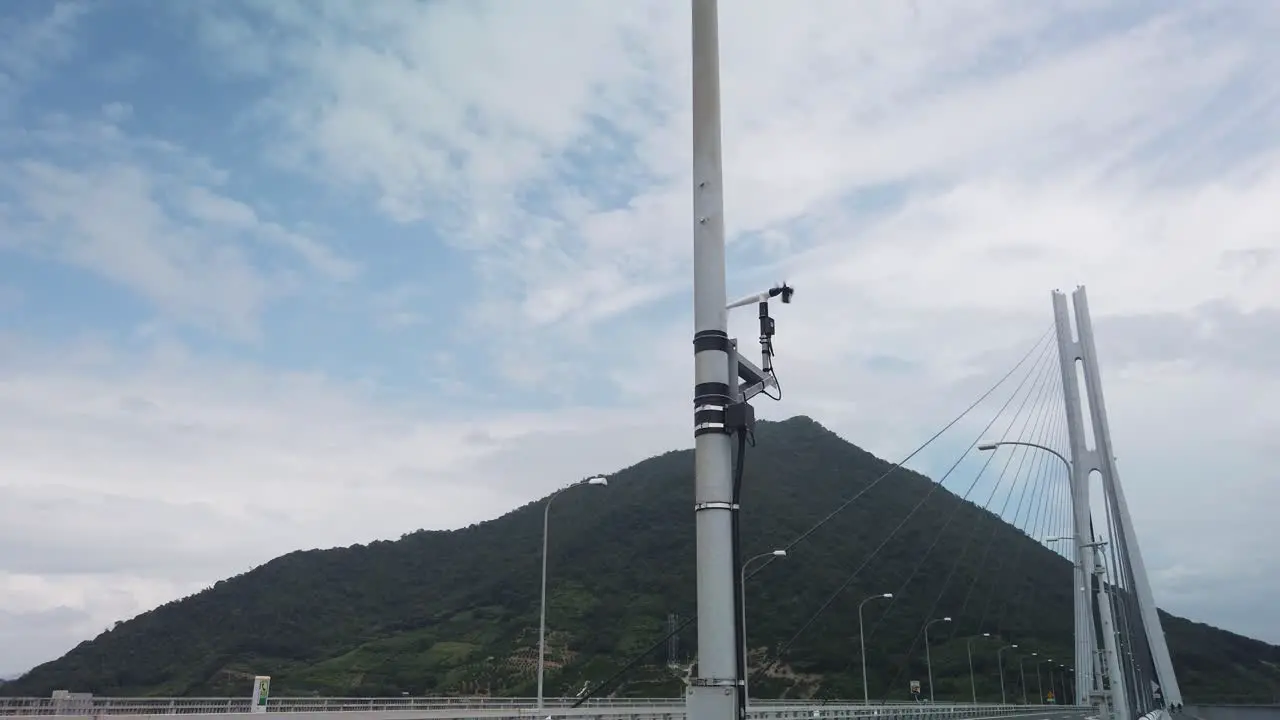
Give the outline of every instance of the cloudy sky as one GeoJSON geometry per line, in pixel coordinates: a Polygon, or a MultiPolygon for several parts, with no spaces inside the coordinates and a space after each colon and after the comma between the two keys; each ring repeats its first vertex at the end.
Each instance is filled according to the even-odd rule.
{"type": "MultiPolygon", "coordinates": [[[[294,2],[116,0],[0,4],[0,676],[54,657],[110,624],[293,549],[347,544],[490,518],[574,479],[691,443],[689,11],[686,2],[294,2]]],[[[720,8],[730,295],[746,294],[785,278],[799,288],[795,304],[777,311],[785,403],[760,406],[770,418],[805,413],[886,458],[910,450],[1004,370],[1051,322],[1049,290],[1089,286],[1117,455],[1159,603],[1177,613],[1280,643],[1277,452],[1280,448],[1280,66],[1280,6],[1259,1],[734,2],[720,8]]]]}

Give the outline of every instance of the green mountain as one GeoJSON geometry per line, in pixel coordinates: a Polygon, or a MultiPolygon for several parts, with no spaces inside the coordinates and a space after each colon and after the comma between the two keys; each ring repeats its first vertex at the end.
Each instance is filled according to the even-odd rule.
{"type": "MultiPolygon", "coordinates": [[[[367,545],[292,553],[119,625],[0,689],[1,694],[47,696],[54,688],[108,695],[248,695],[253,674],[272,675],[274,695],[532,694],[535,684],[542,505],[539,501],[487,522],[452,531],[423,531],[367,545]]],[[[996,649],[1009,641],[1045,656],[1065,659],[1071,646],[1070,564],[993,515],[909,471],[896,471],[747,583],[751,665],[768,669],[752,682],[753,696],[860,696],[857,605],[864,597],[888,591],[898,596],[866,605],[868,673],[873,696],[905,700],[909,681],[927,678],[920,629],[925,618],[952,616],[955,622],[932,625],[930,643],[938,701],[967,699],[970,693],[966,638],[989,631],[971,644],[979,698],[1000,699],[996,649]],[[919,509],[850,582],[850,576],[919,503],[919,509]],[[849,586],[805,628],[805,624],[837,588],[849,586]]],[[[661,640],[673,614],[686,619],[694,609],[693,466],[690,450],[648,459],[611,477],[609,488],[582,487],[558,497],[551,516],[548,695],[575,694],[585,683],[606,680],[626,661],[661,640]]],[[[743,498],[743,558],[785,545],[890,469],[889,464],[839,438],[806,417],[757,426],[758,447],[748,451],[743,498]]],[[[1188,702],[1269,697],[1280,677],[1280,648],[1166,615],[1166,631],[1188,702]]],[[[697,637],[692,625],[651,654],[605,692],[632,696],[677,696],[697,637]]],[[[1018,656],[1005,652],[1005,680],[1011,700],[1021,695],[1018,656]]],[[[1027,662],[1027,685],[1033,698],[1038,685],[1027,662]]]]}

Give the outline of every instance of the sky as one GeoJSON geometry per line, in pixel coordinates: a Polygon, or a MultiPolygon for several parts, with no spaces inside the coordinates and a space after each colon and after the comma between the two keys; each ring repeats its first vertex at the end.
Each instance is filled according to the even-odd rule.
{"type": "MultiPolygon", "coordinates": [[[[116,622],[294,549],[345,545],[489,519],[574,480],[692,444],[690,40],[688,3],[673,0],[461,2],[63,0],[0,4],[0,677],[53,658],[116,622]]],[[[889,459],[911,450],[1007,369],[1052,322],[1050,291],[1088,286],[1118,466],[1159,605],[1175,613],[1280,643],[1280,473],[1273,462],[1280,443],[1280,97],[1280,5],[1243,1],[738,1],[720,7],[728,294],[748,295],[784,279],[797,288],[795,303],[775,310],[783,402],[759,405],[764,418],[808,414],[851,441],[889,459]]],[[[730,328],[752,342],[750,311],[730,328]]],[[[930,473],[944,464],[932,455],[916,464],[930,473]]]]}

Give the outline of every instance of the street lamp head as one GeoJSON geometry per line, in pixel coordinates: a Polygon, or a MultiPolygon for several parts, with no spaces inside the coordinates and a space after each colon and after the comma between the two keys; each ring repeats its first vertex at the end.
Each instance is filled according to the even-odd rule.
{"type": "Polygon", "coordinates": [[[776,557],[786,557],[788,554],[786,549],[777,549],[772,552],[772,555],[776,557]]]}
{"type": "Polygon", "coordinates": [[[948,616],[941,619],[944,622],[951,622],[952,620],[952,618],[948,616]]]}
{"type": "Polygon", "coordinates": [[[1019,645],[1017,644],[1013,644],[1009,646],[1015,649],[1019,647],[1019,645]]]}
{"type": "Polygon", "coordinates": [[[982,637],[988,638],[990,637],[990,633],[989,632],[987,633],[982,633],[982,637]]]}
{"type": "Polygon", "coordinates": [[[990,451],[995,450],[999,444],[991,443],[979,445],[977,449],[980,451],[990,451]]]}
{"type": "Polygon", "coordinates": [[[603,476],[596,476],[586,479],[584,482],[589,485],[608,486],[608,481],[607,477],[603,476]]]}
{"type": "Polygon", "coordinates": [[[894,597],[893,593],[884,593],[881,597],[888,599],[890,599],[894,597]]]}

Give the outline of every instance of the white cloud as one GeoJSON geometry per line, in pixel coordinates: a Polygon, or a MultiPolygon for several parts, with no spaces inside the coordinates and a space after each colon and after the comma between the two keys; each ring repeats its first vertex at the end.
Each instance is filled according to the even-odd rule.
{"type": "Polygon", "coordinates": [[[7,17],[0,17],[0,117],[11,110],[29,84],[48,74],[50,70],[68,59],[77,50],[74,36],[80,22],[91,8],[83,2],[45,3],[33,17],[15,13],[7,17]]]}
{"type": "Polygon", "coordinates": [[[154,304],[161,316],[247,338],[257,335],[259,316],[269,301],[294,291],[292,267],[267,266],[253,251],[263,245],[283,248],[312,270],[329,279],[348,280],[359,268],[315,240],[261,217],[250,205],[227,196],[218,187],[226,177],[204,160],[163,141],[126,135],[117,125],[92,121],[80,123],[55,118],[25,133],[0,158],[0,189],[12,195],[14,209],[0,215],[0,228],[6,244],[34,254],[59,258],[130,290],[154,304]]]}
{"type": "Polygon", "coordinates": [[[132,106],[126,103],[114,102],[106,104],[102,108],[102,115],[107,121],[115,123],[120,123],[129,119],[133,112],[132,106]]]}
{"type": "MultiPolygon", "coordinates": [[[[604,377],[590,408],[471,415],[466,402],[399,396],[335,379],[216,362],[180,348],[137,359],[110,348],[56,354],[22,342],[3,344],[7,382],[0,386],[0,454],[9,462],[0,510],[16,513],[0,544],[36,538],[42,565],[0,568],[18,613],[81,612],[75,628],[92,628],[291,548],[348,543],[493,516],[571,478],[616,467],[687,441],[690,416],[688,14],[682,2],[540,4],[296,3],[251,3],[252,22],[224,5],[199,11],[211,67],[253,75],[270,88],[249,113],[275,166],[350,193],[394,220],[437,232],[468,258],[483,287],[484,307],[426,306],[419,267],[369,301],[387,326],[414,327],[427,315],[452,310],[499,360],[507,381],[570,393],[604,377]]],[[[1280,614],[1259,604],[1244,625],[1234,600],[1195,590],[1202,577],[1274,594],[1274,457],[1280,421],[1275,322],[1280,305],[1280,224],[1271,208],[1280,185],[1280,102],[1269,78],[1280,15],[1266,4],[913,3],[722,4],[726,191],[732,295],[787,278],[799,288],[795,304],[778,310],[778,365],[788,395],[770,414],[809,413],[851,440],[889,458],[910,449],[967,402],[1050,322],[1048,290],[1089,285],[1120,469],[1160,602],[1170,610],[1280,641],[1280,614]]],[[[88,166],[32,158],[9,168],[22,173],[21,206],[0,207],[0,227],[57,220],[38,236],[43,247],[136,289],[159,311],[247,333],[272,293],[267,272],[209,239],[252,227],[257,242],[284,245],[321,276],[352,277],[355,265],[228,191],[217,163],[99,124],[119,154],[88,166]]],[[[87,134],[52,125],[39,131],[71,149],[87,134]]],[[[754,353],[749,310],[733,326],[754,353]]],[[[487,394],[455,385],[456,399],[487,394]]],[[[61,648],[32,639],[45,655],[61,648]]]]}

